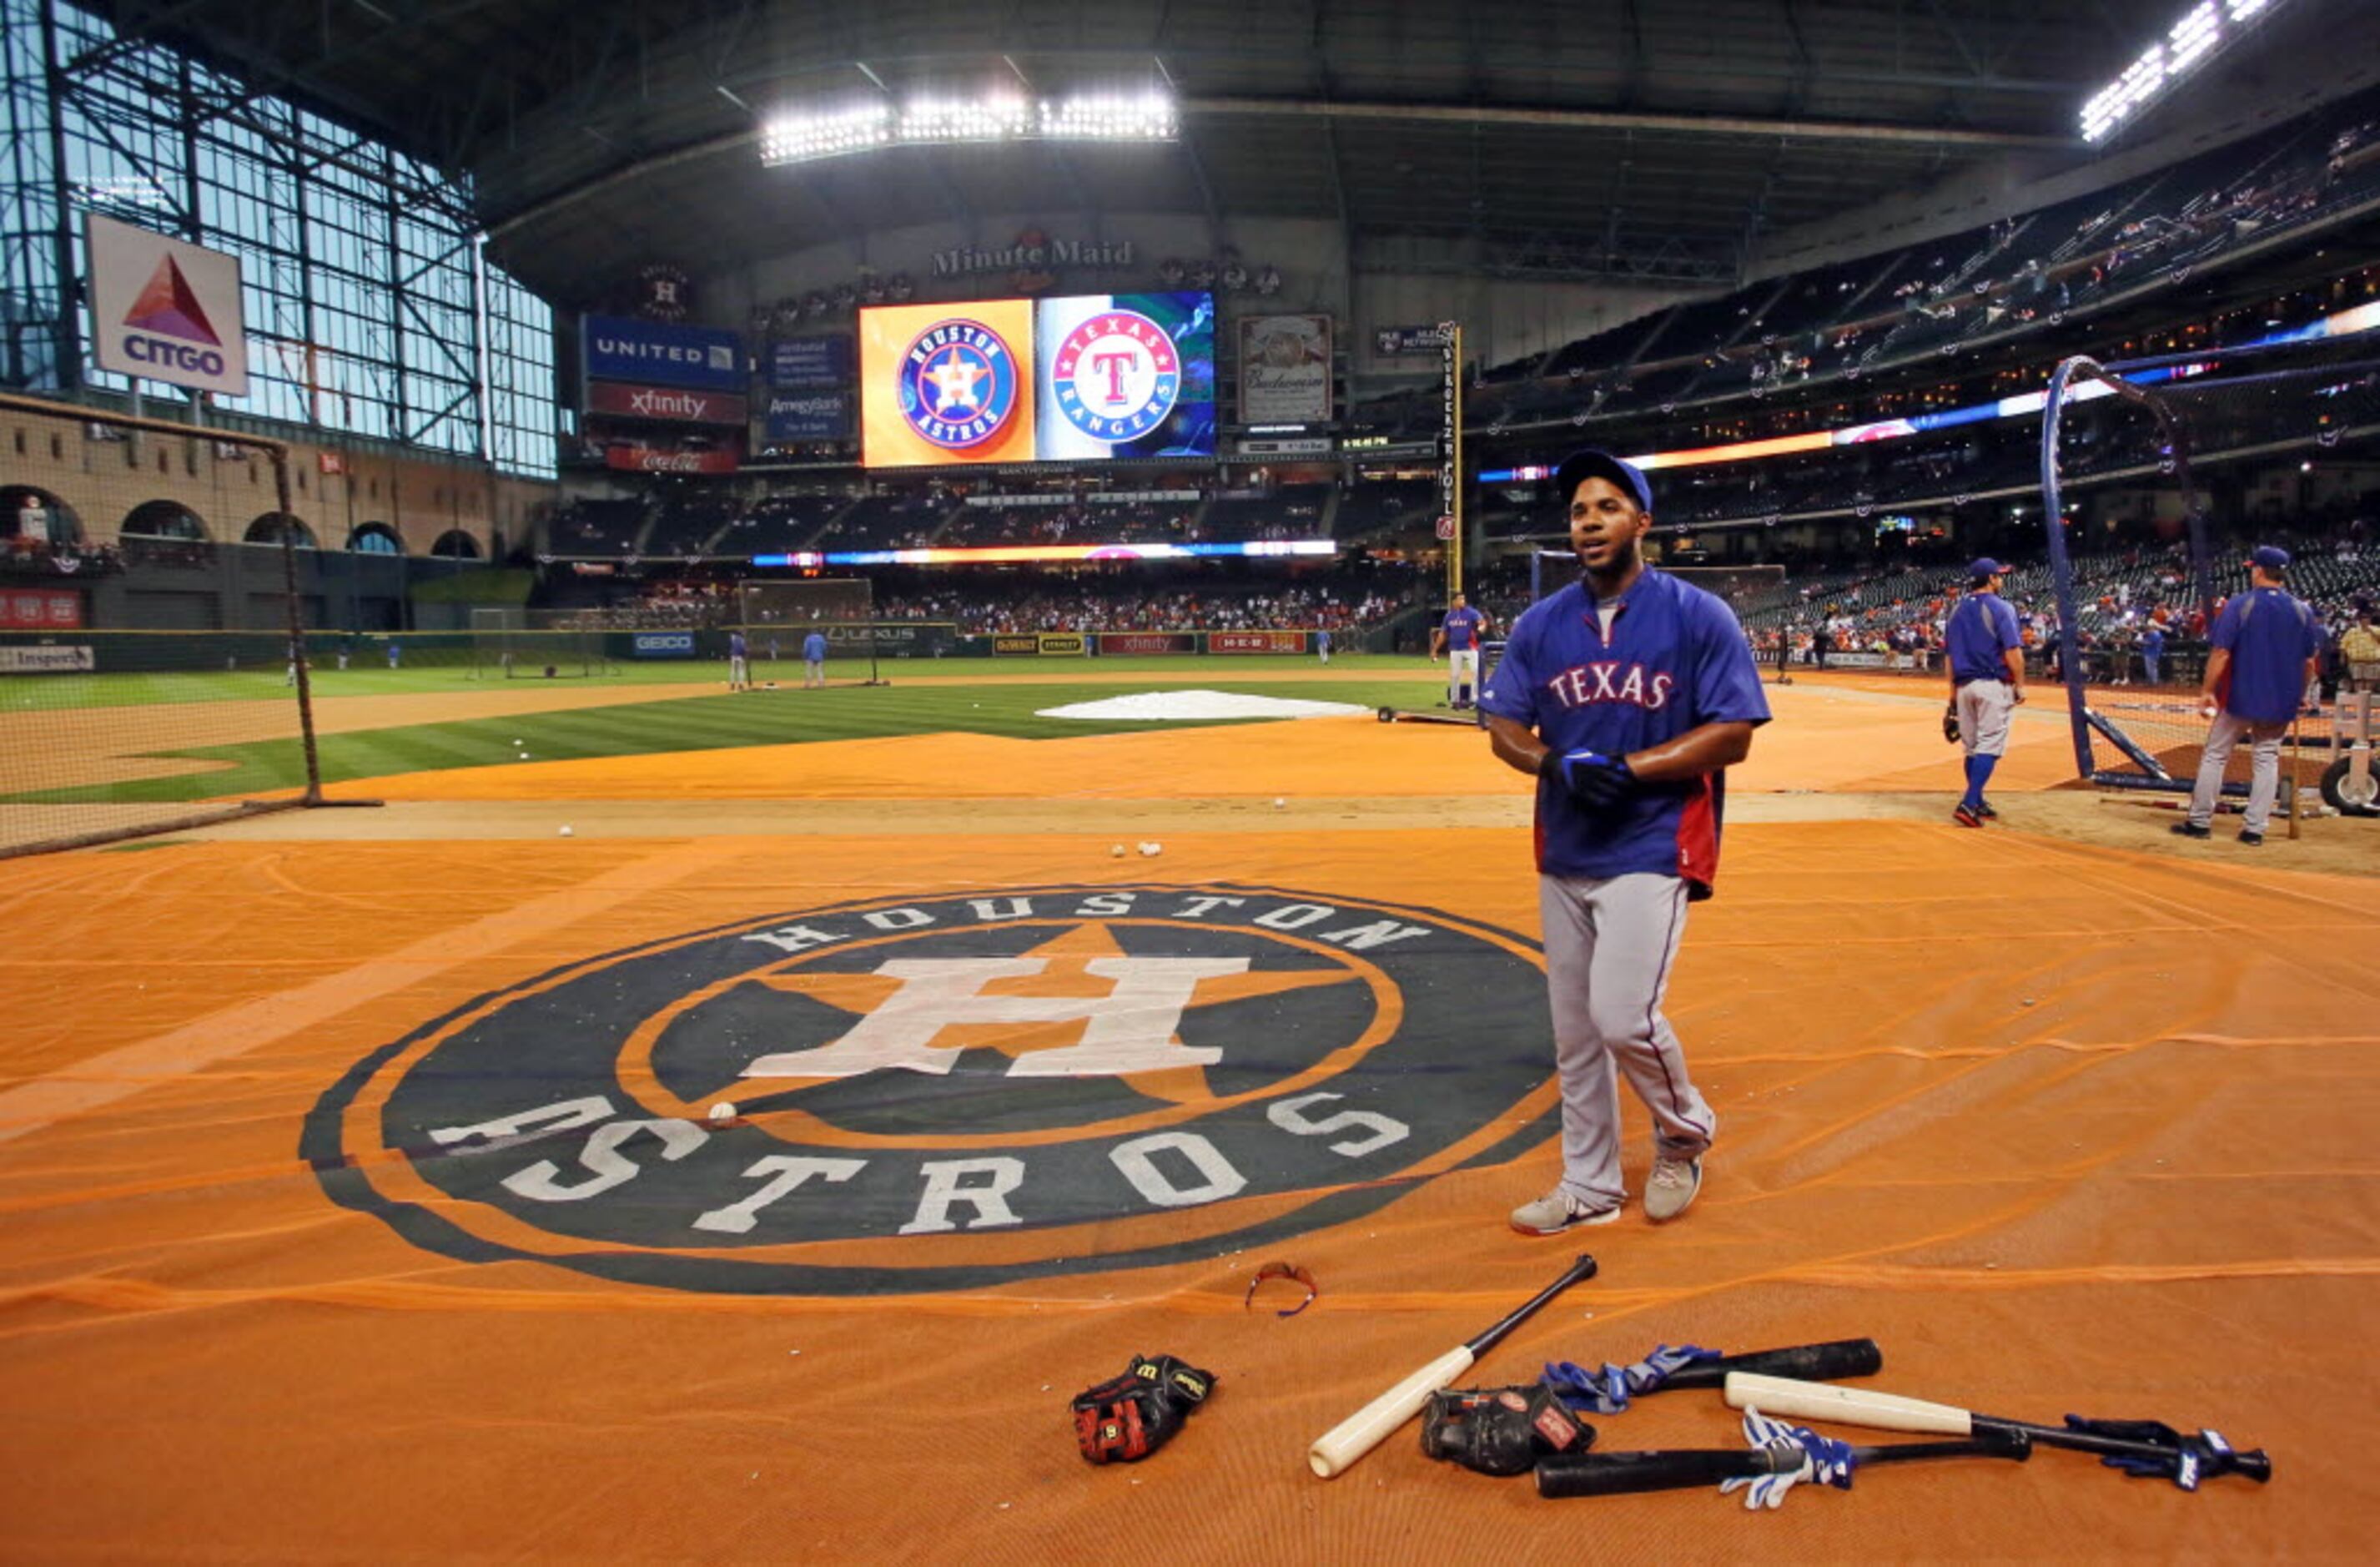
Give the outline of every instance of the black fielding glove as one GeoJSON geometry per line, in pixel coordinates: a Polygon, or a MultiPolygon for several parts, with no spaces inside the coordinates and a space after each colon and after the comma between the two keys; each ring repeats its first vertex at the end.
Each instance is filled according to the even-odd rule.
{"type": "Polygon", "coordinates": [[[1959,743],[1961,738],[1961,726],[1955,697],[1944,711],[1942,724],[1944,736],[1948,743],[1959,743]]]}
{"type": "Polygon", "coordinates": [[[1160,1449],[1177,1433],[1192,1410],[1205,1402],[1216,1383],[1212,1375],[1169,1355],[1136,1356],[1124,1373],[1077,1394],[1072,1401],[1077,1444],[1089,1463],[1136,1462],[1160,1449]]]}

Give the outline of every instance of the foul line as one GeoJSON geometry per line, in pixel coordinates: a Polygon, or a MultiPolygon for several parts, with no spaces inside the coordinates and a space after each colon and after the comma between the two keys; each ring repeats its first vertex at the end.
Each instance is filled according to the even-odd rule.
{"type": "Polygon", "coordinates": [[[688,874],[747,851],[749,845],[731,839],[673,844],[660,853],[616,867],[585,882],[430,937],[396,952],[288,990],[229,1008],[0,1092],[0,1144],[321,1024],[370,1001],[684,880],[688,874]]]}

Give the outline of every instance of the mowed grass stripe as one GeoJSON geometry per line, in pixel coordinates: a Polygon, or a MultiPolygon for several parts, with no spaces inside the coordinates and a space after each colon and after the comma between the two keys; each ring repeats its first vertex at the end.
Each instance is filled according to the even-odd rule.
{"type": "MultiPolygon", "coordinates": [[[[996,680],[966,686],[833,687],[698,698],[328,735],[318,741],[322,775],[325,784],[393,774],[511,764],[524,753],[538,761],[959,732],[1032,739],[1257,721],[1080,721],[1040,717],[1039,710],[1123,695],[1117,686],[1005,685],[996,680]]],[[[280,739],[233,746],[161,749],[153,754],[230,765],[190,775],[45,790],[6,796],[19,802],[65,803],[158,801],[285,793],[303,785],[301,756],[294,740],[280,739]]],[[[1406,680],[1317,685],[1231,681],[1217,688],[1296,699],[1327,699],[1368,707],[1415,701],[1414,682],[1406,680]]]]}

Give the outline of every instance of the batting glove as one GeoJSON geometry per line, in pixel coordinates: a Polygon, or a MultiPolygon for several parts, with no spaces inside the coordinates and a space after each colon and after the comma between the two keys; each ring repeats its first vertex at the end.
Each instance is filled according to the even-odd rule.
{"type": "Polygon", "coordinates": [[[1543,1379],[1569,1405],[1609,1415],[1626,1411],[1633,1398],[1658,1390],[1675,1371],[1698,1361],[1719,1358],[1719,1352],[1693,1345],[1676,1346],[1661,1345],[1642,1360],[1625,1367],[1607,1363],[1597,1372],[1573,1363],[1546,1363],[1543,1379]]]}
{"type": "Polygon", "coordinates": [[[1807,1481],[1850,1489],[1853,1462],[1848,1443],[1820,1436],[1807,1427],[1791,1426],[1752,1410],[1746,1412],[1742,1426],[1746,1440],[1755,1450],[1767,1450],[1790,1459],[1799,1458],[1781,1472],[1761,1476],[1731,1478],[1721,1483],[1722,1495],[1743,1489],[1747,1510],[1777,1509],[1793,1486],[1807,1481]]]}
{"type": "Polygon", "coordinates": [[[1539,768],[1540,775],[1551,779],[1566,789],[1580,806],[1593,813],[1607,810],[1629,797],[1636,788],[1636,778],[1623,758],[1610,757],[1591,749],[1581,748],[1564,752],[1548,751],[1539,768]]]}

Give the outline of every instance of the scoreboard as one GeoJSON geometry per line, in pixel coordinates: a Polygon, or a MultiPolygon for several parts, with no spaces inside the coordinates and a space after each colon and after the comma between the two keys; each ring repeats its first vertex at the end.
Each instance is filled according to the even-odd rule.
{"type": "Polygon", "coordinates": [[[1215,451],[1213,298],[1205,292],[1153,292],[869,308],[860,312],[859,358],[863,463],[870,468],[1163,456],[1209,457],[1215,451]]]}

